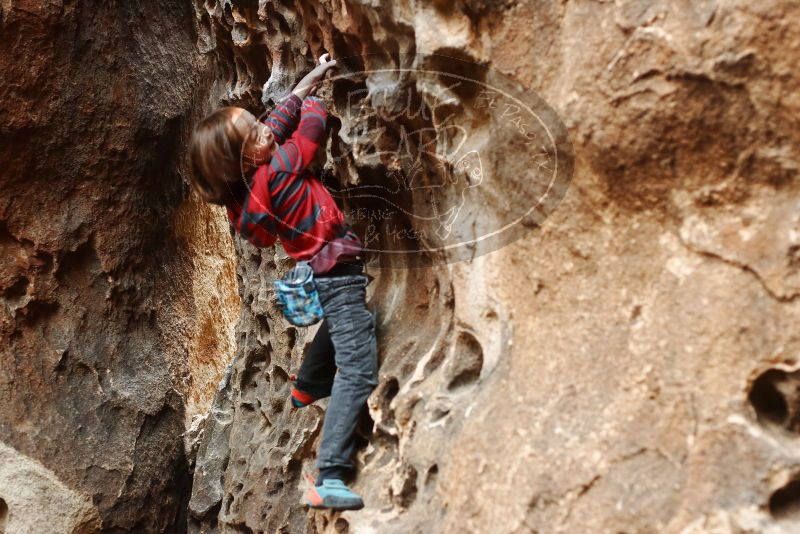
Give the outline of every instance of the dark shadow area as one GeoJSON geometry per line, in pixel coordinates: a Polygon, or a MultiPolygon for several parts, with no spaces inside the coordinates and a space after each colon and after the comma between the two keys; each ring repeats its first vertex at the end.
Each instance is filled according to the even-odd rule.
{"type": "Polygon", "coordinates": [[[800,519],[800,480],[793,480],[773,493],[770,498],[768,503],[770,514],[777,519],[800,519]]]}

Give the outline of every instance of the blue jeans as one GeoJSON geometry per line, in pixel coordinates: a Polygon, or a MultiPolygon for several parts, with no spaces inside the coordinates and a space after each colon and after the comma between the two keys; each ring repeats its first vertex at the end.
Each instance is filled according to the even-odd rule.
{"type": "Polygon", "coordinates": [[[378,382],[378,366],[374,315],[366,308],[366,293],[367,277],[361,274],[350,274],[342,276],[316,276],[316,284],[325,316],[325,321],[311,346],[317,345],[317,350],[306,356],[298,374],[298,387],[312,389],[311,393],[325,393],[329,387],[331,397],[324,420],[322,440],[318,453],[317,467],[321,470],[335,468],[352,469],[355,445],[354,434],[362,410],[370,394],[378,382]],[[333,351],[323,350],[330,344],[333,351]],[[326,330],[330,341],[326,341],[326,330]]]}

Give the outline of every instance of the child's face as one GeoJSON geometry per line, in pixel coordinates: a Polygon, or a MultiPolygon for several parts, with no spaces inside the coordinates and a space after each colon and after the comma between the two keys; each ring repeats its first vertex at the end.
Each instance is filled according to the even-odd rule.
{"type": "Polygon", "coordinates": [[[242,156],[242,162],[245,168],[254,168],[269,162],[273,153],[275,142],[271,129],[267,126],[259,121],[249,112],[242,108],[235,108],[230,117],[232,126],[238,130],[245,140],[242,156]]]}

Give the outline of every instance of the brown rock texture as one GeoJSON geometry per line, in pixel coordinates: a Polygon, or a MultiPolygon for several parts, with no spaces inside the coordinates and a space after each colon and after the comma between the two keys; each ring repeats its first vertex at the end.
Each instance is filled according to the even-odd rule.
{"type": "MultiPolygon", "coordinates": [[[[199,532],[571,532],[797,532],[800,528],[800,216],[800,74],[800,3],[793,0],[662,0],[568,1],[209,0],[150,2],[41,2],[12,0],[0,3],[0,162],[0,338],[0,530],[86,532],[199,532]],[[367,132],[343,105],[353,90],[375,111],[390,109],[414,89],[414,105],[444,93],[467,147],[480,148],[486,173],[494,177],[474,221],[503,221],[529,198],[517,179],[525,152],[492,129],[474,94],[422,76],[420,70],[504,77],[550,104],[567,127],[575,155],[572,182],[556,211],[521,222],[521,233],[502,247],[468,249],[468,259],[441,252],[371,256],[370,306],[377,311],[381,377],[365,418],[355,488],[365,496],[366,510],[345,513],[309,512],[301,503],[304,472],[312,472],[325,404],[293,411],[288,401],[289,380],[315,330],[290,327],[271,303],[270,282],[291,266],[280,248],[259,250],[229,236],[223,214],[186,194],[184,151],[193,122],[219,103],[235,103],[259,112],[287,92],[324,50],[343,60],[341,71],[395,70],[330,81],[320,91],[331,112],[329,137],[319,163],[333,187],[381,186],[407,170],[375,147],[376,130],[397,141],[410,125],[439,139],[449,131],[434,113],[403,122],[385,116],[367,132]]],[[[398,204],[416,214],[438,213],[458,199],[455,182],[433,194],[403,193],[398,204]]],[[[400,248],[422,248],[437,222],[410,218],[400,248]]],[[[398,234],[384,222],[373,235],[382,249],[396,247],[398,234]]],[[[349,215],[377,205],[344,195],[349,215]]],[[[443,170],[425,167],[424,179],[442,178],[443,170]]]]}
{"type": "MultiPolygon", "coordinates": [[[[287,376],[299,366],[303,346],[314,332],[290,327],[270,303],[270,281],[289,266],[281,251],[236,244],[243,311],[237,334],[237,355],[218,393],[200,442],[190,509],[190,529],[202,532],[795,532],[800,526],[800,464],[798,422],[800,200],[798,178],[800,97],[798,3],[793,1],[463,1],[257,1],[196,2],[200,49],[227,65],[227,99],[257,111],[285,93],[324,49],[339,57],[370,57],[362,67],[399,68],[405,55],[439,54],[488,66],[544,97],[567,125],[576,155],[573,182],[558,210],[501,250],[456,263],[432,253],[418,269],[384,254],[372,259],[370,304],[378,312],[381,383],[371,398],[356,487],[366,498],[366,510],[339,514],[306,511],[301,505],[303,471],[312,471],[324,406],[290,410],[287,376]]],[[[322,91],[334,116],[324,164],[344,186],[381,180],[388,162],[370,163],[370,149],[340,109],[345,82],[335,81],[322,91]]],[[[504,218],[512,203],[501,198],[515,183],[492,183],[498,197],[484,206],[486,217],[504,218]]],[[[401,89],[416,80],[412,72],[406,80],[368,78],[365,86],[401,89]]],[[[514,150],[498,142],[493,169],[514,165],[514,150]]],[[[461,110],[474,104],[474,94],[456,94],[461,110]]],[[[475,124],[465,126],[470,141],[483,135],[475,124]]],[[[407,198],[413,209],[424,210],[422,198],[407,198]]],[[[384,121],[388,132],[397,132],[399,124],[384,121]]]]}
{"type": "Polygon", "coordinates": [[[184,152],[191,124],[206,111],[216,75],[209,61],[197,52],[193,6],[184,2],[40,2],[11,0],[0,5],[0,162],[0,347],[0,530],[10,533],[56,532],[172,532],[181,529],[191,475],[183,435],[192,416],[206,412],[222,369],[233,352],[232,328],[239,309],[230,236],[221,214],[186,198],[184,152]]]}

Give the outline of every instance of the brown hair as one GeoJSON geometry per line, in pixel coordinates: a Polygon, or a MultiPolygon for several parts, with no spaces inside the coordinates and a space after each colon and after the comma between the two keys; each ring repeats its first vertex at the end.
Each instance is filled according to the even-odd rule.
{"type": "Polygon", "coordinates": [[[235,107],[223,107],[211,113],[198,124],[193,135],[190,148],[191,178],[195,189],[205,201],[217,204],[224,204],[230,200],[232,189],[243,180],[240,160],[242,148],[245,138],[229,119],[235,107]]]}

